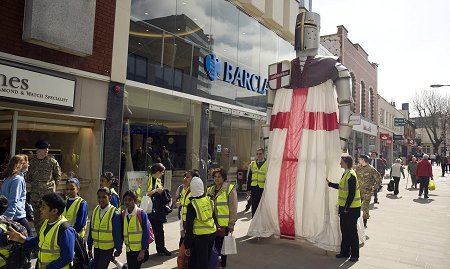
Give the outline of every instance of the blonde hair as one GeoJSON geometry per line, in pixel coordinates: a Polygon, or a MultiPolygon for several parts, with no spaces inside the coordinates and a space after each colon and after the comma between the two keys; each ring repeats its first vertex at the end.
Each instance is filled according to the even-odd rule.
{"type": "Polygon", "coordinates": [[[28,162],[28,156],[24,154],[19,154],[14,156],[13,156],[9,162],[7,167],[4,171],[3,173],[3,177],[5,178],[18,175],[22,168],[23,164],[23,162],[28,162]]]}

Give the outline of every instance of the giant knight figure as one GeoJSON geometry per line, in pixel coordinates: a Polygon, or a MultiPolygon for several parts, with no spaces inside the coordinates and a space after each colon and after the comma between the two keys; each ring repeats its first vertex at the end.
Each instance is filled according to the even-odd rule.
{"type": "Polygon", "coordinates": [[[276,63],[269,66],[269,85],[267,110],[269,131],[268,154],[268,167],[264,193],[248,232],[249,236],[268,237],[273,235],[289,239],[305,239],[324,250],[339,251],[341,238],[339,227],[337,199],[337,190],[328,188],[326,178],[335,182],[339,180],[343,172],[339,165],[342,153],[347,151],[347,140],[351,133],[352,127],[349,122],[353,100],[351,96],[351,79],[349,71],[334,57],[317,56],[320,42],[320,15],[301,8],[297,17],[295,31],[295,49],[298,57],[293,60],[276,63]]]}

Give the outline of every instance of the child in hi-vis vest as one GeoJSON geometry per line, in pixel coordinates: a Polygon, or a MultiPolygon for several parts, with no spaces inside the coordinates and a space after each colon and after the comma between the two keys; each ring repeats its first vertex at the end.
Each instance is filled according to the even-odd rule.
{"type": "Polygon", "coordinates": [[[63,215],[71,224],[72,226],[79,235],[84,238],[86,230],[86,226],[88,213],[88,207],[87,202],[83,198],[79,196],[80,184],[79,180],[75,178],[69,178],[66,183],[66,197],[67,195],[66,205],[64,210],[63,215]]]}

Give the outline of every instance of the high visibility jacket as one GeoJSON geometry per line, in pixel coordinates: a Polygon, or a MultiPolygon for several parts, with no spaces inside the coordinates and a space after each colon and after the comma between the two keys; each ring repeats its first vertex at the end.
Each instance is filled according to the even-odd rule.
{"type": "Polygon", "coordinates": [[[118,199],[118,208],[120,209],[121,206],[120,201],[120,197],[118,193],[116,192],[114,188],[111,188],[110,190],[111,194],[117,197],[118,199]]]}
{"type": "Polygon", "coordinates": [[[267,162],[266,160],[260,168],[258,168],[256,161],[252,161],[251,166],[252,178],[251,182],[251,186],[257,186],[260,188],[264,188],[265,184],[267,167],[267,162]]]}
{"type": "MultiPolygon", "coordinates": [[[[72,203],[68,210],[67,210],[66,206],[64,209],[63,216],[70,222],[73,227],[75,224],[80,206],[84,199],[80,197],[77,197],[72,203]]],[[[82,237],[84,237],[86,230],[87,223],[82,229],[79,234],[82,237]]]]}
{"type": "Polygon", "coordinates": [[[182,221],[186,222],[187,206],[191,203],[190,196],[191,198],[191,194],[190,190],[183,188],[180,195],[180,204],[182,207],[182,221]]]}
{"type": "Polygon", "coordinates": [[[354,208],[361,207],[361,203],[360,188],[359,182],[357,178],[356,172],[352,169],[351,169],[345,173],[342,177],[339,184],[339,198],[338,202],[339,206],[345,207],[346,202],[348,195],[349,190],[348,187],[348,181],[352,174],[355,177],[356,181],[356,187],[355,196],[350,206],[350,208],[354,208]]]}
{"type": "MultiPolygon", "coordinates": [[[[142,248],[142,227],[138,219],[136,214],[131,217],[129,221],[126,215],[124,217],[123,234],[127,252],[134,251],[140,251],[142,248]]],[[[140,214],[142,212],[136,212],[140,214]]]]}
{"type": "MultiPolygon", "coordinates": [[[[0,248],[0,267],[2,267],[6,265],[6,261],[4,258],[8,259],[10,255],[10,251],[12,246],[11,244],[7,244],[6,246],[0,248]]],[[[0,225],[0,229],[2,229],[5,235],[8,230],[7,225],[3,223],[1,224],[0,225]]]]}
{"type": "Polygon", "coordinates": [[[104,217],[100,218],[100,213],[101,209],[98,205],[94,210],[91,219],[91,227],[93,243],[94,248],[97,248],[103,250],[108,250],[114,248],[113,229],[113,224],[112,219],[116,208],[110,204],[109,208],[103,216],[104,217]]]}
{"type": "MultiPolygon", "coordinates": [[[[60,220],[55,223],[44,236],[44,232],[48,224],[48,220],[45,220],[40,230],[39,237],[39,241],[38,264],[39,264],[38,268],[46,268],[47,265],[53,261],[57,260],[60,256],[60,248],[58,244],[59,227],[62,223],[68,221],[63,215],[60,220]]],[[[65,265],[62,269],[70,269],[70,264],[65,265]]]]}
{"type": "MultiPolygon", "coordinates": [[[[229,196],[235,185],[230,183],[224,183],[224,184],[219,192],[215,197],[213,200],[214,200],[214,211],[216,218],[218,226],[223,227],[228,227],[229,221],[229,216],[230,212],[229,207],[229,196]]],[[[208,188],[208,194],[212,194],[209,196],[214,196],[214,191],[215,187],[214,185],[208,188]]]]}
{"type": "Polygon", "coordinates": [[[196,217],[194,220],[193,230],[193,234],[198,235],[211,234],[216,232],[216,228],[213,217],[213,204],[209,197],[205,197],[207,196],[197,199],[192,199],[191,202],[196,212],[196,217]]]}
{"type": "MultiPolygon", "coordinates": [[[[148,183],[148,187],[147,192],[149,192],[153,190],[153,183],[152,176],[149,176],[148,183]]],[[[156,177],[155,182],[156,188],[162,188],[162,184],[161,179],[157,178],[156,177]]],[[[139,186],[136,192],[138,195],[138,200],[141,201],[142,199],[141,195],[140,197],[141,191],[141,186],[139,186]]]]}

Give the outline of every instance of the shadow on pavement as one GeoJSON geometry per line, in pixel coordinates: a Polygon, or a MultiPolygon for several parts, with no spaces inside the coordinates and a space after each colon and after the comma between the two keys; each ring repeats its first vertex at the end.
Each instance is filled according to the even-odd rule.
{"type": "Polygon", "coordinates": [[[433,201],[435,200],[433,199],[427,199],[417,198],[412,200],[414,201],[414,202],[422,204],[428,204],[432,202],[433,201]]]}
{"type": "Polygon", "coordinates": [[[305,241],[294,241],[272,238],[263,238],[259,239],[253,237],[245,236],[236,239],[238,254],[228,256],[228,263],[233,264],[233,268],[274,268],[278,269],[307,268],[322,268],[326,269],[337,268],[349,268],[355,264],[347,260],[335,258],[336,252],[328,252],[313,246],[305,241]]]}
{"type": "Polygon", "coordinates": [[[402,196],[391,194],[387,194],[386,197],[390,199],[399,199],[404,198],[402,196]]]}
{"type": "Polygon", "coordinates": [[[171,251],[172,255],[173,256],[159,256],[156,254],[151,254],[149,257],[148,261],[142,264],[141,268],[150,268],[158,265],[162,265],[165,262],[172,259],[177,257],[179,252],[178,249],[177,250],[171,251]]]}

